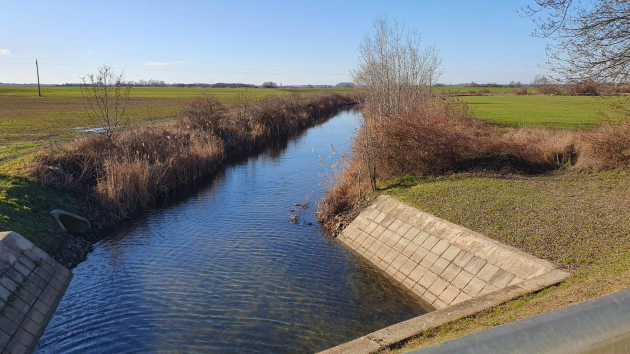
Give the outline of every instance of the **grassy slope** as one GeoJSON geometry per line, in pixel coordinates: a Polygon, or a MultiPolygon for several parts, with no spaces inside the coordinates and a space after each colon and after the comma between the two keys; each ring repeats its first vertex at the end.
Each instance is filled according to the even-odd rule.
{"type": "MultiPolygon", "coordinates": [[[[92,123],[87,119],[80,88],[76,87],[42,87],[43,98],[37,97],[37,87],[0,86],[0,156],[0,160],[34,151],[54,140],[68,140],[78,137],[77,127],[93,127],[92,123]]],[[[131,99],[128,114],[131,124],[145,124],[170,118],[176,116],[179,109],[201,94],[207,93],[217,96],[225,106],[234,106],[236,95],[244,91],[243,89],[227,88],[210,89],[202,88],[186,88],[166,87],[162,88],[138,87],[131,90],[131,99]]],[[[293,91],[284,89],[247,89],[254,101],[270,95],[288,95],[293,91]]],[[[332,89],[295,89],[298,93],[303,94],[322,91],[348,92],[352,89],[334,88],[332,89]]]]}
{"type": "Polygon", "coordinates": [[[66,194],[39,184],[24,176],[22,169],[26,161],[25,157],[0,164],[0,231],[16,231],[47,252],[53,254],[60,249],[65,241],[65,236],[54,222],[48,212],[53,209],[61,209],[81,214],[82,205],[77,200],[66,194]]]}
{"type": "Polygon", "coordinates": [[[562,129],[566,128],[575,129],[584,129],[595,128],[603,118],[605,113],[613,112],[612,104],[624,98],[605,98],[585,96],[549,96],[541,95],[519,96],[504,96],[467,96],[458,98],[468,103],[475,117],[493,123],[512,126],[551,128],[562,129]]]}
{"type": "Polygon", "coordinates": [[[630,169],[612,172],[583,173],[563,172],[538,176],[479,177],[467,174],[460,174],[439,178],[419,178],[408,176],[387,186],[381,191],[419,208],[550,261],[576,272],[563,284],[521,298],[475,316],[449,324],[415,339],[392,351],[403,352],[573,304],[630,287],[630,188],[630,169]]]}

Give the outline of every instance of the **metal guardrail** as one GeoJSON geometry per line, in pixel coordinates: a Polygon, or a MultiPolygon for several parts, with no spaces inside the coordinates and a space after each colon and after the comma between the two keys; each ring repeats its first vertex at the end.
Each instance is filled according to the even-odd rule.
{"type": "Polygon", "coordinates": [[[630,289],[620,292],[507,324],[438,344],[410,352],[416,354],[461,353],[481,353],[485,354],[502,353],[630,353],[630,289]]]}

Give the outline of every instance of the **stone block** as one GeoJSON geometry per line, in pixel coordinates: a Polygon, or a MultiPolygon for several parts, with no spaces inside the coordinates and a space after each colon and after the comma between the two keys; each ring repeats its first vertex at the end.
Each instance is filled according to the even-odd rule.
{"type": "Polygon", "coordinates": [[[22,328],[21,328],[14,334],[13,339],[17,339],[20,343],[27,347],[33,345],[36,340],[35,336],[24,329],[22,328]]]}
{"type": "Polygon", "coordinates": [[[396,250],[392,249],[390,249],[390,250],[387,254],[383,259],[386,263],[391,264],[399,254],[396,250]]]}
{"type": "Polygon", "coordinates": [[[486,286],[479,292],[479,296],[494,292],[500,289],[491,284],[486,284],[486,286]]]}
{"type": "Polygon", "coordinates": [[[422,286],[418,284],[417,284],[415,285],[414,285],[412,289],[411,289],[414,294],[422,298],[425,293],[428,290],[422,286]]]}
{"type": "Polygon", "coordinates": [[[411,259],[412,259],[417,262],[420,263],[429,252],[425,249],[422,247],[418,247],[411,257],[411,259]]]}
{"type": "Polygon", "coordinates": [[[427,271],[424,275],[418,282],[420,285],[428,289],[429,289],[438,278],[438,276],[431,272],[427,271]]]}
{"type": "Polygon", "coordinates": [[[434,307],[438,309],[443,309],[447,307],[449,305],[443,301],[439,298],[437,298],[432,305],[434,307]]]}
{"type": "Polygon", "coordinates": [[[485,263],[484,267],[475,275],[486,282],[488,282],[498,273],[500,269],[494,265],[489,263],[485,263]]]}
{"type": "Polygon", "coordinates": [[[446,260],[443,258],[438,258],[433,264],[430,268],[431,271],[436,274],[439,275],[447,268],[450,263],[446,260]]]}
{"type": "Polygon", "coordinates": [[[405,256],[409,257],[413,257],[412,256],[414,253],[420,246],[414,242],[409,242],[409,243],[402,252],[405,256]]]}
{"type": "Polygon", "coordinates": [[[421,231],[414,237],[413,241],[418,244],[421,245],[424,243],[429,236],[429,234],[423,231],[421,231]]]}
{"type": "Polygon", "coordinates": [[[400,267],[399,271],[407,276],[417,267],[418,263],[412,259],[407,259],[405,263],[400,267]]]}
{"type": "Polygon", "coordinates": [[[466,265],[467,266],[463,267],[465,270],[474,275],[475,275],[484,267],[487,262],[486,261],[482,259],[477,257],[473,257],[466,265]]]}
{"type": "Polygon", "coordinates": [[[392,265],[397,272],[405,263],[408,259],[408,258],[401,254],[397,254],[399,255],[391,262],[391,267],[392,265]]]}
{"type": "Polygon", "coordinates": [[[439,297],[444,291],[449,284],[448,282],[443,279],[438,277],[428,289],[429,291],[439,297]]]}
{"type": "Polygon", "coordinates": [[[5,271],[4,276],[8,277],[15,282],[19,284],[21,284],[24,280],[25,279],[23,275],[18,272],[14,269],[13,268],[9,268],[5,271]]]}
{"type": "Polygon", "coordinates": [[[395,232],[396,232],[399,227],[402,226],[403,222],[401,220],[397,219],[395,219],[387,228],[395,232]]]}
{"type": "Polygon", "coordinates": [[[431,252],[428,252],[425,256],[420,263],[427,268],[430,268],[439,258],[439,256],[431,252]]]}
{"type": "Polygon", "coordinates": [[[372,236],[376,238],[380,238],[378,237],[387,229],[381,225],[378,225],[371,233],[372,236]]]}
{"type": "Polygon", "coordinates": [[[465,267],[468,263],[470,261],[473,259],[474,255],[466,251],[462,250],[455,258],[453,261],[453,263],[462,268],[466,268],[465,267]]]}
{"type": "Polygon", "coordinates": [[[403,222],[401,226],[396,230],[396,233],[400,235],[402,237],[410,230],[412,226],[404,222],[403,222]]]}
{"type": "Polygon", "coordinates": [[[425,301],[431,304],[433,304],[438,297],[430,292],[428,289],[427,292],[426,290],[422,296],[422,297],[425,301]]]}
{"type": "Polygon", "coordinates": [[[7,302],[12,293],[12,292],[7,289],[3,286],[0,285],[0,299],[5,302],[7,302]]]}
{"type": "Polygon", "coordinates": [[[412,226],[405,234],[404,237],[410,240],[414,240],[416,236],[420,233],[420,230],[417,228],[412,226]]]}
{"type": "Polygon", "coordinates": [[[441,277],[450,282],[454,282],[453,281],[461,271],[461,268],[456,265],[452,263],[451,262],[441,274],[441,277]]]}
{"type": "Polygon", "coordinates": [[[2,276],[0,279],[0,284],[5,288],[11,292],[15,292],[18,288],[19,284],[18,284],[8,277],[6,276],[2,276]]]}
{"type": "Polygon", "coordinates": [[[410,241],[404,238],[400,238],[396,244],[393,248],[402,253],[403,250],[407,247],[410,242],[410,241]]]}
{"type": "Polygon", "coordinates": [[[431,252],[432,252],[440,256],[447,250],[450,245],[447,241],[443,240],[439,240],[433,248],[431,248],[431,252]]]}
{"type": "Polygon", "coordinates": [[[457,288],[454,286],[449,284],[440,296],[439,299],[443,301],[447,304],[449,304],[454,301],[461,291],[457,288]]]}
{"type": "Polygon", "coordinates": [[[376,222],[372,221],[364,230],[368,234],[375,230],[377,226],[379,226],[376,222]]]}
{"type": "Polygon", "coordinates": [[[465,288],[463,290],[464,292],[472,297],[476,296],[486,285],[486,283],[480,279],[476,277],[473,277],[469,282],[465,288]]]}
{"type": "Polygon", "coordinates": [[[423,247],[428,250],[430,250],[441,240],[431,235],[429,235],[426,239],[421,245],[423,247]]]}
{"type": "Polygon", "coordinates": [[[29,352],[28,348],[20,342],[17,338],[13,338],[9,343],[5,349],[6,353],[13,354],[28,354],[29,352]]]}
{"type": "Polygon", "coordinates": [[[0,328],[6,333],[10,336],[13,336],[17,331],[19,327],[19,325],[7,317],[1,314],[0,319],[0,328]]]}
{"type": "Polygon", "coordinates": [[[464,289],[468,284],[473,277],[473,275],[464,270],[463,270],[455,277],[456,278],[450,282],[455,286],[460,289],[464,289]]]}
{"type": "Polygon", "coordinates": [[[460,252],[461,250],[457,247],[453,245],[450,245],[448,248],[441,256],[450,262],[453,262],[456,257],[460,252]]]}
{"type": "MultiPolygon", "coordinates": [[[[429,274],[429,270],[420,265],[417,265],[410,273],[408,276],[410,279],[417,283],[418,282],[427,274],[429,274]]],[[[432,284],[425,285],[427,284],[421,284],[426,287],[427,287],[431,285],[432,284]]],[[[435,280],[434,278],[431,282],[435,280]]],[[[426,280],[429,281],[429,279],[426,280]]]]}
{"type": "Polygon", "coordinates": [[[471,297],[465,293],[463,292],[461,292],[455,299],[451,304],[454,305],[467,300],[471,299],[471,297]]]}
{"type": "Polygon", "coordinates": [[[501,269],[497,273],[490,281],[490,283],[498,288],[505,288],[514,277],[514,275],[501,269]]]}
{"type": "Polygon", "coordinates": [[[12,306],[5,306],[2,313],[3,315],[18,325],[21,324],[25,317],[25,315],[12,306]]]}

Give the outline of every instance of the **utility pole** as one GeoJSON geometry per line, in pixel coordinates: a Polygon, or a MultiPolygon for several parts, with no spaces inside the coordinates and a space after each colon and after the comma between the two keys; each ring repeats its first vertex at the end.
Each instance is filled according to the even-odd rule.
{"type": "Polygon", "coordinates": [[[36,58],[36,67],[38,83],[38,89],[39,97],[41,97],[41,92],[40,83],[38,67],[38,62],[36,58]]]}

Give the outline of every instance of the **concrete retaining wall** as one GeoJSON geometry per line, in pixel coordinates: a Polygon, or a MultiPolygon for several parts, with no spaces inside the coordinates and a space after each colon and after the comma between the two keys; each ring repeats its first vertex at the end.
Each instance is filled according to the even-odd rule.
{"type": "Polygon", "coordinates": [[[4,353],[19,354],[32,352],[54,312],[72,278],[71,272],[23,237],[15,232],[0,232],[0,351],[4,353]]]}
{"type": "Polygon", "coordinates": [[[380,196],[343,231],[339,239],[435,308],[440,309],[483,295],[491,293],[553,271],[552,264],[465,228],[419,210],[390,197],[380,196]]]}

